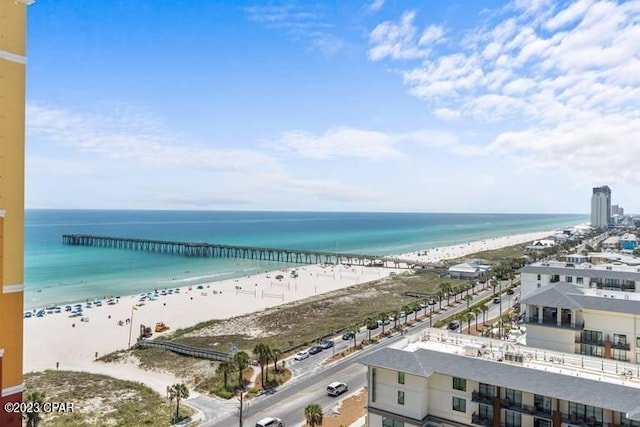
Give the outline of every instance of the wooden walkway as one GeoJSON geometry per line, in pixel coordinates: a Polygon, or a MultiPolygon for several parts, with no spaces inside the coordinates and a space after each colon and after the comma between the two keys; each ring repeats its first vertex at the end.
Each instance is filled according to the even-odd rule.
{"type": "Polygon", "coordinates": [[[102,247],[133,250],[195,257],[222,258],[240,258],[288,263],[315,264],[325,263],[334,264],[346,264],[366,266],[374,266],[394,268],[415,268],[427,266],[425,263],[384,256],[301,250],[254,247],[230,245],[201,242],[192,243],[185,242],[102,236],[83,234],[64,234],[63,243],[67,245],[102,247]]]}

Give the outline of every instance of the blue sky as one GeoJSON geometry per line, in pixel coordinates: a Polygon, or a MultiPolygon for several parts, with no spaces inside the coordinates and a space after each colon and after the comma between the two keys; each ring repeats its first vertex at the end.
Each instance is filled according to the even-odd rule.
{"type": "Polygon", "coordinates": [[[32,208],[173,209],[588,213],[592,186],[610,185],[614,202],[639,214],[637,162],[640,156],[640,2],[523,0],[435,2],[400,0],[306,2],[284,1],[257,2],[137,0],[133,1],[39,0],[28,8],[26,207],[32,208]]]}

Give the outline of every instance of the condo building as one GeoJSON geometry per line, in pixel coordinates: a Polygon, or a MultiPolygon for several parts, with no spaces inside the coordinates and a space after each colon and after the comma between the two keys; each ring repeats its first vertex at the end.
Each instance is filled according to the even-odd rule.
{"type": "Polygon", "coordinates": [[[591,200],[591,226],[598,228],[608,228],[611,223],[611,189],[607,186],[603,186],[601,187],[594,187],[591,200]]]}
{"type": "Polygon", "coordinates": [[[638,366],[594,358],[525,347],[515,347],[499,341],[448,333],[438,330],[430,330],[417,341],[394,348],[385,348],[365,356],[361,361],[367,367],[368,403],[368,426],[373,427],[408,427],[475,426],[498,427],[635,427],[640,425],[640,382],[638,366]]]}
{"type": "MultiPolygon", "coordinates": [[[[25,89],[26,41],[25,33],[27,6],[34,0],[0,0],[0,406],[4,408],[7,402],[21,402],[24,388],[22,372],[23,366],[23,314],[24,206],[24,177],[25,89]]],[[[21,414],[9,411],[0,411],[0,427],[22,426],[21,414]]]]}
{"type": "Polygon", "coordinates": [[[540,288],[521,300],[527,332],[526,341],[528,346],[627,362],[640,363],[640,294],[621,291],[579,287],[571,283],[560,282],[553,285],[540,288]]]}

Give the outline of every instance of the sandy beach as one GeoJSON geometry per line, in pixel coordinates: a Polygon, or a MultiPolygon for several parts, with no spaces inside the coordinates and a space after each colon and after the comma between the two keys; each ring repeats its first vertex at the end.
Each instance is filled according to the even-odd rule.
{"type": "MultiPolygon", "coordinates": [[[[141,299],[141,295],[120,296],[112,306],[102,299],[102,306],[83,307],[83,317],[71,317],[62,304],[62,312],[24,319],[24,372],[52,369],[77,370],[104,374],[142,382],[162,393],[167,385],[178,380],[169,376],[143,371],[130,364],[107,364],[95,362],[96,358],[111,352],[128,348],[129,343],[134,344],[141,324],[154,328],[157,322],[163,322],[171,328],[168,332],[211,319],[225,319],[241,315],[388,276],[395,269],[382,267],[303,265],[299,267],[273,271],[235,279],[213,282],[191,287],[169,288],[174,292],[163,295],[160,289],[155,300],[141,299]]],[[[398,258],[429,262],[460,257],[473,253],[517,244],[549,236],[552,232],[537,232],[490,239],[398,255],[398,258]]]]}

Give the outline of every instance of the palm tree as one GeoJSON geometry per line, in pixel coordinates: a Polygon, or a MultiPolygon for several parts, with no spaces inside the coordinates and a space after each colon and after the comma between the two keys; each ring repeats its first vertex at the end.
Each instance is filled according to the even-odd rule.
{"type": "Polygon", "coordinates": [[[402,306],[402,310],[404,313],[404,322],[406,326],[407,321],[407,317],[409,312],[411,309],[412,308],[408,305],[404,305],[402,306]]]}
{"type": "Polygon", "coordinates": [[[394,323],[394,328],[397,329],[397,322],[399,319],[399,310],[395,310],[391,312],[392,317],[393,315],[394,323]]]}
{"type": "MultiPolygon", "coordinates": [[[[267,344],[259,343],[254,347],[253,352],[254,356],[258,361],[260,365],[261,371],[261,381],[263,388],[266,381],[265,379],[264,370],[265,365],[269,365],[268,364],[270,357],[270,352],[271,350],[267,344]]],[[[268,372],[267,374],[267,380],[268,378],[268,372]]]]}
{"type": "Polygon", "coordinates": [[[189,391],[184,383],[178,383],[180,384],[175,384],[170,387],[169,392],[169,396],[170,400],[176,399],[176,410],[175,421],[177,422],[179,419],[179,403],[181,399],[185,399],[189,397],[189,391]]]}
{"type": "Polygon", "coordinates": [[[274,374],[277,373],[277,367],[278,357],[282,355],[283,354],[281,350],[276,348],[271,348],[269,356],[272,361],[273,361],[274,365],[274,374]]]}
{"type": "MultiPolygon", "coordinates": [[[[42,408],[44,403],[45,396],[45,392],[35,391],[31,391],[26,394],[24,401],[27,405],[27,408],[42,408]]],[[[26,422],[26,427],[37,427],[41,420],[40,412],[36,411],[27,411],[24,415],[26,422]]]]}
{"type": "Polygon", "coordinates": [[[371,317],[367,317],[364,322],[368,335],[368,341],[372,340],[371,339],[371,329],[377,327],[377,321],[375,318],[371,317]]]}
{"type": "Polygon", "coordinates": [[[450,295],[452,290],[452,286],[448,282],[444,282],[439,285],[440,289],[443,293],[443,295],[446,295],[447,299],[447,306],[449,306],[450,300],[450,295]]]}
{"type": "Polygon", "coordinates": [[[468,334],[471,334],[470,329],[470,323],[474,318],[475,317],[473,313],[469,312],[466,312],[463,316],[464,320],[467,322],[468,326],[468,334]]]}
{"type": "Polygon", "coordinates": [[[483,327],[486,323],[486,315],[489,310],[489,307],[484,303],[479,306],[479,308],[483,314],[483,327]]]}
{"type": "Polygon", "coordinates": [[[316,403],[308,405],[306,408],[305,406],[304,414],[307,424],[311,427],[321,426],[323,419],[323,413],[322,408],[319,404],[316,403]]]}
{"type": "Polygon", "coordinates": [[[235,366],[233,362],[229,361],[224,361],[226,362],[221,362],[218,366],[217,371],[216,371],[218,375],[223,375],[224,387],[226,391],[228,388],[228,374],[234,371],[235,370],[235,366]]]}
{"type": "Polygon", "coordinates": [[[382,325],[382,333],[384,336],[385,330],[385,322],[388,321],[388,317],[389,317],[388,313],[384,312],[382,312],[378,314],[378,320],[381,321],[382,325]]]}
{"type": "Polygon", "coordinates": [[[417,316],[420,309],[421,308],[419,303],[416,302],[416,303],[411,304],[411,308],[414,312],[414,320],[417,320],[417,316]]]}
{"type": "Polygon", "coordinates": [[[475,328],[477,332],[478,330],[478,326],[477,328],[479,314],[482,312],[481,308],[477,305],[472,308],[472,309],[475,319],[475,328]]]}
{"type": "Polygon", "coordinates": [[[444,297],[445,293],[444,291],[440,290],[436,293],[439,303],[439,309],[441,312],[442,308],[442,301],[444,297]]]}
{"type": "Polygon", "coordinates": [[[463,299],[466,301],[467,305],[467,309],[469,309],[470,302],[474,299],[473,298],[471,295],[467,294],[463,299]]]}
{"type": "Polygon", "coordinates": [[[233,363],[237,366],[239,377],[239,387],[241,390],[244,389],[243,372],[250,364],[250,359],[248,353],[241,351],[236,353],[233,359],[233,363]]]}

